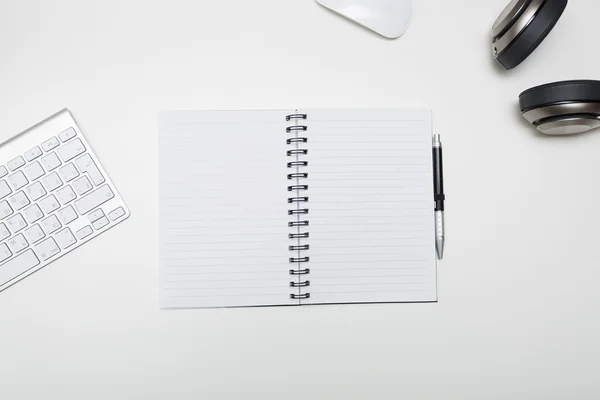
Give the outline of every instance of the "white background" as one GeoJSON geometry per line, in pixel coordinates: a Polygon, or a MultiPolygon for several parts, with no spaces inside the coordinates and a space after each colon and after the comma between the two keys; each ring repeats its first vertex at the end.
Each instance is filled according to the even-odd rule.
{"type": "Polygon", "coordinates": [[[70,108],[131,210],[131,219],[0,295],[0,398],[5,399],[407,399],[597,399],[600,395],[599,356],[600,259],[598,225],[600,131],[566,139],[538,136],[518,114],[517,95],[528,87],[555,80],[600,77],[600,54],[597,50],[599,1],[573,0],[556,27],[532,57],[511,73],[502,72],[491,60],[488,31],[508,0],[414,0],[414,20],[404,36],[391,42],[342,19],[309,0],[101,0],[1,0],[0,5],[0,134],[7,138],[66,106],[70,108]],[[160,312],[157,301],[157,111],[167,109],[288,108],[292,107],[428,107],[434,110],[435,130],[444,137],[447,196],[447,258],[439,264],[439,303],[160,312]]]}

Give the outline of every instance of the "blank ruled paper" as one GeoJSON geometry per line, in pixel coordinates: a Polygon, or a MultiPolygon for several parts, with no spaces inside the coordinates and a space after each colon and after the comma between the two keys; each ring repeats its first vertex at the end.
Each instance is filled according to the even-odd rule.
{"type": "Polygon", "coordinates": [[[275,110],[271,111],[179,111],[162,113],[160,120],[160,295],[162,308],[188,308],[353,303],[436,301],[436,261],[435,257],[431,113],[419,110],[300,110],[309,116],[300,122],[309,128],[298,136],[309,138],[307,142],[298,144],[298,149],[306,149],[308,154],[288,156],[287,151],[295,148],[285,142],[296,133],[287,133],[285,128],[299,121],[286,121],[285,116],[299,111],[275,110]],[[291,239],[287,235],[301,231],[287,225],[299,217],[288,215],[288,211],[297,207],[309,210],[299,218],[310,222],[300,230],[310,233],[309,238],[291,239]],[[289,257],[310,257],[309,262],[298,265],[311,270],[309,275],[290,276],[289,271],[300,267],[290,263],[289,257]],[[288,180],[287,173],[308,172],[308,179],[288,180]],[[290,204],[287,197],[308,196],[308,203],[290,204]],[[288,192],[288,185],[306,185],[309,190],[288,192]],[[289,161],[307,161],[309,166],[287,167],[289,161]],[[309,299],[290,299],[291,294],[311,293],[309,299]],[[309,244],[310,249],[290,251],[289,246],[309,244]],[[289,287],[292,280],[302,283],[310,282],[310,286],[289,287]]]}
{"type": "Polygon", "coordinates": [[[289,274],[287,180],[286,115],[291,113],[284,110],[275,111],[211,112],[188,111],[161,113],[159,126],[160,190],[160,291],[162,308],[225,307],[299,304],[297,300],[290,300],[289,274]]]}
{"type": "Polygon", "coordinates": [[[301,110],[308,115],[308,166],[310,238],[310,300],[303,302],[314,304],[339,303],[436,301],[436,266],[434,232],[431,112],[426,111],[375,110],[301,110]]]}

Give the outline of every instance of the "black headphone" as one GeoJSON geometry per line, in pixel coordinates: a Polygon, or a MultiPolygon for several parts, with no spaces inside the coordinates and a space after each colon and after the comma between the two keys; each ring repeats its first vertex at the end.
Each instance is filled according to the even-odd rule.
{"type": "MultiPolygon", "coordinates": [[[[546,134],[555,135],[582,133],[600,126],[600,81],[583,80],[550,83],[529,89],[520,94],[519,99],[522,116],[540,131],[546,134]]],[[[492,49],[494,58],[506,69],[512,69],[528,58],[550,32],[558,21],[566,8],[568,0],[512,0],[496,20],[492,29],[492,49]]]]}
{"type": "Polygon", "coordinates": [[[600,127],[600,81],[583,80],[550,83],[525,90],[519,97],[520,106],[523,117],[543,133],[553,135],[559,135],[581,133],[600,127]]]}
{"type": "Polygon", "coordinates": [[[492,49],[494,57],[505,69],[511,69],[517,66],[527,58],[549,34],[563,13],[567,5],[567,0],[512,0],[496,20],[492,29],[492,49]]]}

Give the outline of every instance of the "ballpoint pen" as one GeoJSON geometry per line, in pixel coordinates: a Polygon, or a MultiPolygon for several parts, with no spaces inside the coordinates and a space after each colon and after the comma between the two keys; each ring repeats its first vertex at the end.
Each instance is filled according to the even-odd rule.
{"type": "Polygon", "coordinates": [[[444,202],[445,198],[443,184],[443,170],[442,145],[439,134],[435,134],[433,141],[433,155],[434,177],[434,199],[435,203],[436,245],[437,255],[440,260],[443,258],[445,236],[444,219],[444,202]]]}

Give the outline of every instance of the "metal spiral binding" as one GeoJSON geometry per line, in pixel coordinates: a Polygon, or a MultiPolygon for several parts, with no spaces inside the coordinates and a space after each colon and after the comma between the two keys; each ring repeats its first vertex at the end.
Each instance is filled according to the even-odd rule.
{"type": "Polygon", "coordinates": [[[296,218],[288,223],[288,227],[294,228],[293,233],[289,233],[288,238],[295,243],[289,246],[289,251],[295,254],[288,259],[290,263],[295,264],[295,268],[289,270],[289,274],[294,276],[296,280],[290,281],[290,287],[298,290],[290,294],[291,299],[301,300],[310,298],[310,293],[305,291],[310,285],[310,280],[306,279],[306,275],[310,274],[310,269],[303,267],[311,258],[302,254],[310,249],[310,245],[302,242],[302,239],[309,239],[309,232],[304,230],[310,225],[306,217],[309,213],[309,209],[302,205],[309,202],[309,196],[304,195],[309,188],[305,181],[308,177],[308,173],[300,171],[308,165],[308,161],[301,160],[301,156],[308,155],[308,149],[299,146],[308,143],[308,138],[299,135],[308,130],[308,126],[300,124],[301,120],[307,120],[307,114],[292,114],[286,116],[286,121],[294,121],[296,124],[286,127],[286,133],[294,135],[286,140],[287,144],[294,147],[287,151],[287,156],[293,158],[287,163],[287,167],[294,170],[287,175],[287,179],[292,182],[287,188],[288,192],[294,192],[293,196],[288,197],[288,204],[296,204],[296,207],[288,210],[288,215],[296,218]]]}
{"type": "Polygon", "coordinates": [[[294,210],[288,210],[288,215],[289,215],[308,214],[309,210],[310,209],[298,209],[294,210]]]}

